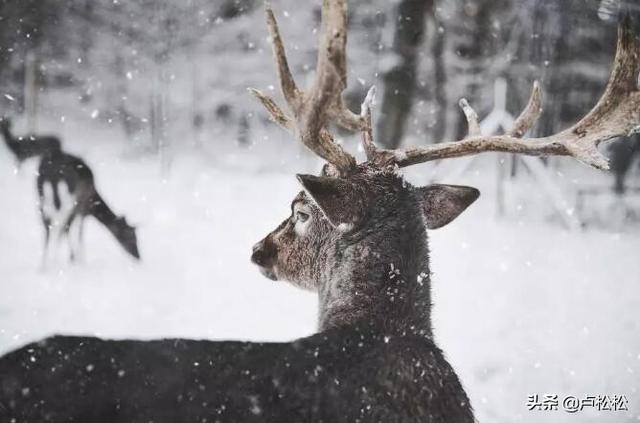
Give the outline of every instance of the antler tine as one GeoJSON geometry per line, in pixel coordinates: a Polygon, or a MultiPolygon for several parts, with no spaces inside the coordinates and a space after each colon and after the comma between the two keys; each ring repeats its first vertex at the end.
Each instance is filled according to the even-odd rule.
{"type": "Polygon", "coordinates": [[[308,94],[304,106],[300,127],[302,140],[316,138],[330,116],[330,110],[336,103],[346,85],[346,57],[345,53],[346,45],[346,0],[324,0],[322,8],[321,29],[315,80],[311,90],[308,94]]]}
{"type": "Polygon", "coordinates": [[[278,25],[273,11],[269,2],[265,2],[265,8],[267,24],[272,44],[273,55],[277,65],[278,75],[282,92],[285,99],[291,109],[294,113],[300,107],[300,103],[302,99],[302,94],[298,88],[290,71],[283,42],[280,34],[278,25]]]}
{"type": "Polygon", "coordinates": [[[531,94],[528,103],[523,111],[516,119],[511,129],[506,134],[517,138],[521,138],[531,129],[542,113],[543,110],[542,105],[542,92],[539,81],[535,80],[533,86],[531,94]]]}
{"type": "Polygon", "coordinates": [[[474,109],[469,105],[468,101],[464,97],[459,101],[459,105],[465,115],[468,125],[468,133],[467,138],[470,137],[480,136],[481,134],[480,128],[478,120],[478,116],[474,109]]]}
{"type": "Polygon", "coordinates": [[[278,124],[285,129],[291,131],[295,131],[295,126],[290,117],[289,118],[275,102],[273,99],[267,96],[260,91],[256,89],[252,88],[248,88],[248,91],[253,95],[260,101],[270,114],[273,121],[278,124]]]}
{"type": "Polygon", "coordinates": [[[330,114],[333,120],[334,119],[336,124],[345,129],[353,131],[362,131],[367,129],[367,123],[362,116],[354,113],[346,107],[341,96],[339,96],[337,104],[330,110],[330,114]]]}
{"type": "Polygon", "coordinates": [[[372,117],[371,109],[375,102],[376,89],[373,85],[369,90],[361,106],[361,112],[360,117],[366,122],[366,127],[362,132],[362,141],[367,160],[374,160],[377,150],[373,140],[372,117]]]}
{"type": "Polygon", "coordinates": [[[321,31],[319,45],[319,51],[317,59],[316,76],[313,91],[326,91],[334,96],[341,93],[346,87],[346,56],[347,26],[347,7],[346,0],[323,0],[321,23],[321,31]]]}
{"type": "Polygon", "coordinates": [[[311,91],[307,96],[303,105],[298,127],[301,140],[342,171],[347,171],[356,165],[355,159],[334,142],[329,133],[323,129],[331,116],[329,110],[337,104],[342,92],[346,86],[346,69],[347,7],[346,0],[323,0],[321,22],[321,30],[316,71],[316,77],[311,91]]]}
{"type": "Polygon", "coordinates": [[[346,0],[324,0],[322,12],[322,28],[316,80],[310,92],[305,95],[297,86],[289,68],[283,43],[275,16],[268,1],[265,5],[267,24],[272,41],[273,53],[276,62],[280,86],[284,97],[294,118],[287,116],[270,97],[254,89],[250,89],[251,93],[257,97],[270,114],[273,120],[281,126],[293,132],[310,149],[333,165],[341,172],[346,172],[355,167],[355,159],[341,148],[325,128],[331,115],[331,110],[336,109],[338,104],[343,104],[338,100],[346,84],[346,64],[345,55],[346,33],[346,0]]]}
{"type": "MultiPolygon", "coordinates": [[[[319,132],[318,137],[320,141],[311,148],[314,152],[332,164],[340,171],[344,171],[352,168],[351,160],[349,160],[349,154],[345,160],[341,154],[346,154],[335,142],[330,133],[323,128],[319,132]]],[[[249,87],[249,92],[255,96],[260,101],[270,114],[272,120],[283,128],[292,132],[296,132],[296,126],[294,121],[284,113],[280,107],[276,104],[274,100],[264,94],[260,91],[249,87]]],[[[356,160],[351,158],[354,165],[356,160]]]]}
{"type": "Polygon", "coordinates": [[[324,113],[339,126],[352,131],[361,131],[366,130],[366,123],[363,117],[352,112],[343,104],[342,93],[347,86],[346,57],[347,27],[347,0],[323,0],[322,13],[322,29],[320,38],[316,77],[311,96],[315,97],[316,101],[312,101],[312,108],[307,112],[312,115],[320,112],[324,113]]]}
{"type": "Polygon", "coordinates": [[[502,136],[485,136],[475,135],[475,112],[464,102],[460,102],[469,122],[470,136],[459,142],[448,142],[396,152],[394,164],[403,167],[428,161],[471,155],[490,151],[515,153],[529,155],[546,155],[571,156],[581,162],[598,169],[608,169],[607,159],[596,149],[601,142],[619,136],[625,136],[640,130],[640,97],[638,76],[640,72],[640,40],[634,36],[628,15],[619,28],[617,49],[609,81],[606,90],[594,108],[575,125],[559,133],[540,138],[521,138],[533,125],[542,111],[541,102],[541,92],[539,84],[535,83],[528,105],[516,120],[512,129],[502,136]]]}

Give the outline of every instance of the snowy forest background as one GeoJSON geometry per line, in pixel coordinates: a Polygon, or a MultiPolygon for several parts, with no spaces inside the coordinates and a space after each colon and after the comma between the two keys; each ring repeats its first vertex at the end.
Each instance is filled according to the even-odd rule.
{"type": "MultiPolygon", "coordinates": [[[[115,210],[139,225],[140,264],[132,262],[98,223],[88,221],[86,261],[79,266],[61,262],[43,273],[39,268],[42,234],[34,189],[35,161],[18,167],[3,144],[0,152],[0,353],[51,333],[78,333],[120,338],[185,337],[220,339],[289,340],[315,331],[316,297],[265,279],[249,264],[250,247],[288,215],[289,203],[299,189],[293,173],[317,173],[321,163],[275,125],[245,89],[250,86],[279,95],[261,0],[3,0],[0,4],[0,115],[13,116],[15,133],[54,133],[61,137],[65,149],[84,158],[93,169],[98,188],[115,210]]],[[[625,192],[613,192],[615,175],[598,172],[564,159],[522,161],[503,155],[485,155],[463,164],[419,165],[405,173],[416,185],[434,181],[474,185],[483,191],[480,200],[455,223],[431,234],[436,337],[466,387],[480,421],[513,422],[546,421],[615,422],[640,420],[640,196],[640,172],[632,151],[638,140],[619,141],[616,162],[628,167],[625,192]],[[630,412],[539,412],[526,409],[527,394],[569,395],[626,394],[630,412]]],[[[496,79],[507,81],[506,110],[515,115],[525,106],[534,78],[543,81],[545,111],[532,135],[546,135],[572,124],[594,104],[604,87],[615,48],[616,26],[595,0],[351,0],[350,4],[347,101],[355,111],[371,84],[378,87],[376,140],[387,147],[416,145],[460,138],[467,128],[456,101],[465,96],[484,119],[497,106],[496,79]]],[[[273,0],[293,70],[300,82],[312,78],[320,6],[317,1],[273,0]]],[[[357,136],[341,132],[338,139],[359,155],[357,136]]],[[[487,129],[500,124],[489,119],[487,129]]]]}

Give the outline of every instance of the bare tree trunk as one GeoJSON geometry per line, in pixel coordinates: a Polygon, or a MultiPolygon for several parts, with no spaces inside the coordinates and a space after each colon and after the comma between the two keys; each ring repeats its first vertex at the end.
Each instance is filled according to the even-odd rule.
{"type": "Polygon", "coordinates": [[[168,136],[168,100],[167,95],[168,87],[166,75],[164,71],[164,65],[157,63],[156,66],[157,71],[156,76],[157,80],[156,109],[155,118],[156,116],[156,131],[158,151],[160,158],[161,172],[163,176],[168,174],[171,162],[171,152],[170,139],[168,136]]]}
{"type": "Polygon", "coordinates": [[[447,77],[446,76],[446,69],[444,57],[444,51],[446,43],[445,32],[441,22],[438,21],[438,16],[433,12],[434,22],[436,26],[432,53],[434,64],[434,74],[433,85],[434,99],[437,108],[436,119],[436,123],[433,129],[433,141],[439,142],[444,139],[447,127],[447,116],[448,104],[446,90],[447,77]]]}
{"type": "Polygon", "coordinates": [[[27,130],[34,133],[37,129],[37,110],[38,98],[37,75],[37,60],[36,55],[33,50],[27,52],[25,59],[25,81],[24,90],[25,112],[27,123],[27,130]]]}
{"type": "Polygon", "coordinates": [[[398,4],[397,15],[397,20],[394,38],[393,50],[398,57],[399,63],[384,75],[384,88],[382,100],[381,114],[377,126],[377,137],[382,146],[389,148],[397,148],[400,144],[404,134],[406,120],[410,114],[416,83],[416,68],[418,60],[418,49],[421,45],[424,37],[426,16],[427,12],[432,6],[434,0],[403,0],[398,4]]]}
{"type": "Polygon", "coordinates": [[[149,122],[150,148],[152,152],[156,154],[159,152],[160,146],[158,131],[158,126],[159,126],[157,122],[159,118],[158,115],[158,102],[157,98],[158,96],[154,89],[149,98],[149,122]]]}
{"type": "Polygon", "coordinates": [[[199,66],[196,59],[196,54],[193,50],[189,50],[189,60],[191,71],[191,85],[192,93],[191,116],[191,124],[193,136],[192,142],[194,147],[198,148],[202,148],[202,132],[204,120],[201,110],[201,100],[202,96],[201,91],[199,66]]]}
{"type": "MultiPolygon", "coordinates": [[[[475,3],[470,7],[462,6],[463,18],[468,26],[467,37],[463,44],[457,47],[457,54],[467,63],[465,71],[471,82],[465,87],[464,96],[481,112],[482,99],[481,91],[487,81],[480,76],[485,70],[482,65],[482,61],[493,54],[491,34],[489,30],[491,26],[491,16],[499,5],[493,0],[483,0],[475,3]]],[[[457,112],[457,121],[455,139],[461,139],[467,134],[467,120],[461,109],[456,106],[457,112]]]]}
{"type": "Polygon", "coordinates": [[[239,122],[238,127],[238,136],[237,138],[239,146],[245,147],[249,146],[250,142],[250,126],[249,121],[247,117],[246,112],[242,111],[239,122]]]}
{"type": "Polygon", "coordinates": [[[91,23],[94,11],[94,0],[84,0],[84,4],[81,5],[82,12],[85,18],[81,25],[82,30],[85,31],[79,41],[80,45],[80,50],[82,53],[82,60],[80,64],[82,68],[86,70],[90,67],[89,57],[93,42],[94,31],[91,23]]]}

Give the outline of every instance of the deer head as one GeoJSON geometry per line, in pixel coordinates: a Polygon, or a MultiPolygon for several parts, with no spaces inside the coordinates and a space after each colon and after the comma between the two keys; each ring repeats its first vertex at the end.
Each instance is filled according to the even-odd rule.
{"type": "Polygon", "coordinates": [[[11,131],[12,127],[12,123],[11,119],[7,116],[4,116],[0,117],[0,133],[5,137],[5,141],[7,141],[7,142],[11,141],[12,135],[11,131]]]}
{"type": "Polygon", "coordinates": [[[0,130],[5,131],[7,131],[11,129],[11,120],[9,117],[5,116],[1,117],[0,118],[0,130]]]}
{"type": "Polygon", "coordinates": [[[269,97],[254,89],[250,90],[264,105],[275,122],[294,133],[306,146],[328,162],[320,176],[297,175],[303,189],[292,202],[290,216],[275,230],[254,246],[252,259],[268,278],[286,280],[297,286],[319,292],[320,301],[320,329],[363,321],[381,325],[387,330],[431,334],[428,250],[426,230],[438,228],[452,221],[479,196],[474,188],[444,185],[414,187],[406,182],[398,172],[399,168],[424,162],[492,151],[498,151],[532,155],[566,155],[599,169],[607,169],[607,161],[596,148],[602,141],[636,131],[640,122],[640,95],[638,88],[640,41],[634,38],[628,19],[620,27],[616,57],[607,88],[597,105],[579,122],[565,131],[542,138],[523,138],[542,112],[541,89],[536,81],[529,102],[510,131],[500,136],[484,136],[480,134],[477,115],[464,98],[459,102],[468,120],[469,132],[465,139],[398,151],[377,148],[373,140],[371,114],[374,90],[370,90],[362,105],[360,114],[353,113],[343,105],[342,92],[346,86],[346,0],[323,0],[322,23],[315,82],[307,93],[298,88],[289,69],[281,37],[272,10],[267,6],[267,19],[282,92],[290,110],[289,116],[269,97]],[[330,121],[346,129],[360,131],[367,160],[360,164],[337,144],[326,128],[330,121]]]}
{"type": "Polygon", "coordinates": [[[354,323],[363,319],[373,322],[381,318],[389,322],[402,322],[402,331],[410,326],[423,333],[430,333],[429,313],[430,309],[428,251],[426,230],[440,227],[450,222],[479,197],[479,191],[469,187],[438,185],[417,188],[410,185],[397,173],[386,169],[381,170],[366,165],[357,167],[348,177],[297,175],[303,189],[294,199],[291,205],[291,215],[264,239],[254,246],[252,260],[268,278],[285,280],[299,287],[318,292],[320,299],[320,327],[324,329],[338,325],[354,323]]]}

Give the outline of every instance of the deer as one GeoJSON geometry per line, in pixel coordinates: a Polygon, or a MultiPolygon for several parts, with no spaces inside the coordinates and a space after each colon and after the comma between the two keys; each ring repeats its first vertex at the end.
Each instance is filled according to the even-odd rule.
{"type": "Polygon", "coordinates": [[[19,164],[28,159],[34,157],[38,157],[51,151],[61,151],[61,143],[58,137],[51,135],[40,136],[33,134],[29,134],[25,136],[15,137],[12,132],[12,124],[11,119],[5,116],[0,119],[0,129],[6,145],[13,154],[19,164]]]}
{"type": "Polygon", "coordinates": [[[8,421],[75,421],[121,423],[138,421],[279,422],[383,422],[474,423],[472,406],[460,380],[435,341],[431,321],[431,279],[427,231],[449,224],[478,198],[479,191],[471,187],[437,184],[417,188],[404,179],[399,169],[420,163],[494,151],[505,151],[523,154],[568,156],[602,170],[608,164],[596,147],[607,139],[636,131],[640,122],[640,92],[638,88],[640,41],[635,39],[627,21],[622,23],[612,72],[603,97],[581,121],[565,131],[542,138],[524,137],[542,111],[540,86],[535,82],[530,99],[511,130],[500,136],[481,136],[475,112],[465,100],[461,102],[469,125],[468,136],[459,141],[398,150],[381,149],[374,144],[371,120],[373,93],[370,89],[358,115],[345,107],[341,97],[346,84],[346,0],[325,0],[322,5],[319,49],[315,80],[308,90],[298,88],[288,66],[283,43],[272,8],[267,5],[266,14],[280,85],[289,113],[261,91],[251,89],[276,123],[293,132],[295,137],[326,162],[320,175],[298,174],[302,189],[293,199],[290,216],[252,248],[251,258],[264,276],[318,293],[318,333],[289,342],[272,343],[179,339],[141,340],[106,340],[94,337],[54,336],[25,346],[0,357],[0,417],[8,421]],[[367,160],[360,163],[335,141],[328,128],[330,123],[361,133],[367,160]]]}
{"type": "Polygon", "coordinates": [[[123,249],[136,260],[140,259],[136,232],[136,228],[128,223],[125,217],[116,215],[96,189],[93,172],[84,160],[60,150],[52,150],[42,156],[38,170],[37,183],[40,214],[44,229],[44,245],[42,263],[43,269],[47,265],[52,235],[60,240],[66,238],[69,248],[69,261],[74,262],[83,258],[83,245],[84,221],[87,216],[92,216],[108,230],[123,249]]]}
{"type": "Polygon", "coordinates": [[[59,240],[66,240],[69,247],[69,260],[74,263],[82,258],[82,252],[84,219],[88,216],[93,216],[111,233],[126,252],[136,259],[140,259],[135,228],[128,223],[125,217],[116,215],[96,190],[93,173],[85,161],[62,150],[60,139],[55,136],[28,135],[16,138],[11,131],[11,121],[5,117],[0,122],[0,129],[7,145],[19,163],[29,158],[36,157],[40,159],[37,175],[36,184],[38,194],[40,215],[44,230],[44,244],[41,267],[46,268],[49,259],[52,236],[59,240]]]}

